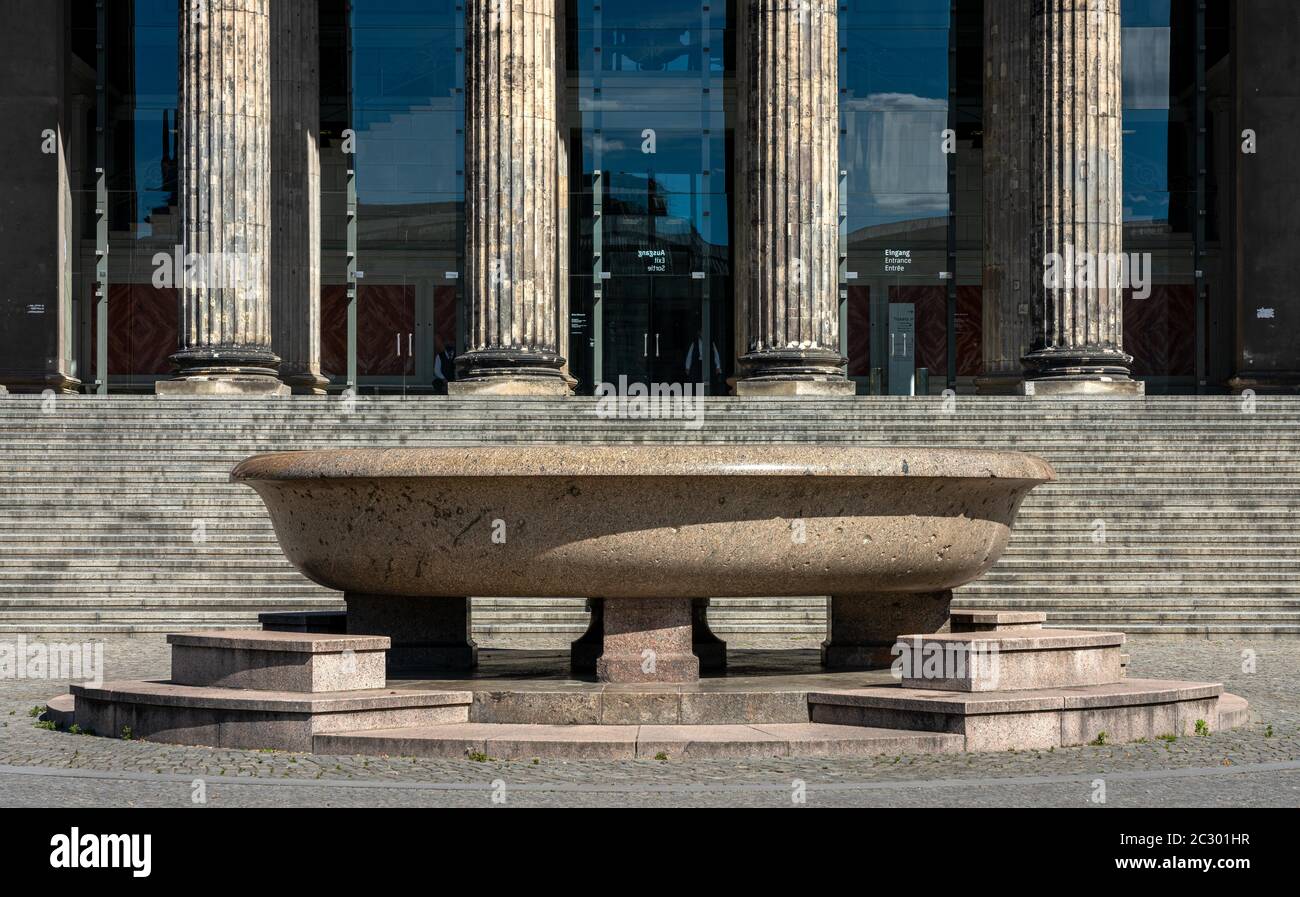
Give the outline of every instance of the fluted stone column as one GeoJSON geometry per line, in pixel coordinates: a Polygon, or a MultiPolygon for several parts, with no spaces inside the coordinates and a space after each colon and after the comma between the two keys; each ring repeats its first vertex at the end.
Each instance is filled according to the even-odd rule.
{"type": "Polygon", "coordinates": [[[328,382],[320,368],[320,234],[321,220],[319,128],[319,12],[317,0],[275,0],[271,4],[271,223],[270,270],[272,349],[280,357],[279,378],[297,394],[322,394],[328,382]]]}
{"type": "Polygon", "coordinates": [[[1123,240],[1122,173],[1122,85],[1120,0],[1025,0],[1022,5],[1031,22],[1034,130],[1026,135],[1034,148],[1034,224],[1031,256],[1042,268],[1031,307],[1033,343],[1024,359],[1027,395],[1141,395],[1144,385],[1129,378],[1131,358],[1122,351],[1123,288],[1107,277],[1083,285],[1076,275],[1082,252],[1096,263],[1119,261],[1123,240]],[[1065,276],[1051,286],[1044,275],[1048,258],[1060,259],[1065,276]]]}
{"type": "Polygon", "coordinates": [[[560,371],[564,364],[557,337],[558,239],[557,21],[555,0],[467,0],[465,6],[466,98],[465,182],[466,186],[466,260],[469,307],[468,347],[458,360],[459,378],[448,387],[457,394],[566,395],[570,390],[560,371]]]}
{"type": "Polygon", "coordinates": [[[176,271],[180,295],[179,350],[172,358],[180,369],[177,379],[158,382],[157,392],[168,395],[281,395],[290,391],[277,379],[279,362],[271,347],[269,272],[271,185],[269,0],[193,0],[180,6],[180,198],[186,271],[176,271]]]}
{"type": "Polygon", "coordinates": [[[1042,261],[1032,258],[1034,215],[1033,166],[1035,143],[1027,137],[1034,127],[1031,42],[1033,31],[1028,0],[984,0],[984,54],[983,229],[982,326],[983,375],[976,380],[980,394],[1006,394],[1019,392],[1023,377],[1022,359],[1030,348],[1032,336],[1030,312],[1037,285],[1042,283],[1042,261]]]}
{"type": "Polygon", "coordinates": [[[736,391],[740,395],[852,395],[855,385],[845,377],[838,327],[839,200],[837,4],[832,0],[749,0],[739,18],[738,67],[741,118],[738,124],[737,293],[738,344],[746,347],[736,391]]]}

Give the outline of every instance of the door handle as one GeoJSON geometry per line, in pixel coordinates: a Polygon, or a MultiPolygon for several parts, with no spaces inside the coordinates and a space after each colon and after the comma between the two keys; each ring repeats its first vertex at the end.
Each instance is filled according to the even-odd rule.
{"type": "Polygon", "coordinates": [[[408,332],[408,341],[407,345],[408,353],[408,357],[413,357],[412,345],[413,333],[408,332]]]}
{"type": "Polygon", "coordinates": [[[656,358],[660,357],[660,334],[656,333],[656,358]]]}
{"type": "Polygon", "coordinates": [[[643,357],[648,357],[648,333],[643,333],[643,357]]]}

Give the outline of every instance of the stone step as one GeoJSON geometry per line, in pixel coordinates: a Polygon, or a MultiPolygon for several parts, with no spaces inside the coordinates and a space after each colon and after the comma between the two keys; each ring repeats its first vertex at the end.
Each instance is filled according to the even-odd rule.
{"type": "Polygon", "coordinates": [[[390,647],[389,637],[277,632],[250,629],[213,632],[189,632],[169,634],[166,640],[171,647],[171,681],[177,685],[284,692],[320,693],[383,689],[385,685],[385,653],[390,647]]]}
{"type": "Polygon", "coordinates": [[[950,627],[953,632],[1002,632],[1011,630],[1040,629],[1046,620],[1046,614],[1041,612],[1001,610],[955,610],[950,615],[950,627]]]}
{"type": "Polygon", "coordinates": [[[744,725],[558,725],[473,723],[324,734],[316,736],[313,747],[317,754],[444,758],[482,757],[504,760],[554,759],[561,760],[666,760],[858,757],[950,753],[960,750],[961,736],[942,733],[925,733],[854,726],[807,723],[744,725]]]}
{"type": "MultiPolygon", "coordinates": [[[[1038,750],[1100,742],[1119,743],[1195,734],[1198,719],[1215,732],[1225,728],[1217,713],[1223,688],[1220,684],[1178,682],[1126,678],[1114,684],[1075,688],[959,693],[890,686],[809,694],[810,711],[813,722],[962,734],[967,751],[1038,750]]],[[[1226,719],[1229,723],[1241,715],[1230,713],[1226,719]]]]}
{"type": "Polygon", "coordinates": [[[1122,678],[1121,648],[1125,640],[1123,633],[1034,628],[899,636],[903,688],[958,692],[1004,692],[1034,689],[1054,689],[1115,684],[1122,678]]]}
{"type": "Polygon", "coordinates": [[[472,696],[470,692],[383,689],[305,694],[289,692],[187,686],[161,681],[123,681],[94,686],[73,685],[76,724],[86,731],[105,736],[139,738],[158,742],[226,748],[311,751],[313,737],[327,733],[412,726],[427,726],[467,721],[472,696]]]}

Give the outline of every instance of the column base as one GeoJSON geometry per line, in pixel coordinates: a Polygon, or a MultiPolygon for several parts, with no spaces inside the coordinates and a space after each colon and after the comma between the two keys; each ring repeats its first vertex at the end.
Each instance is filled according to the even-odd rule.
{"type": "Polygon", "coordinates": [[[740,397],[760,397],[764,396],[779,397],[841,397],[856,395],[856,383],[848,379],[806,380],[767,380],[741,379],[735,383],[735,394],[740,397]]]}
{"type": "MultiPolygon", "coordinates": [[[[691,599],[692,652],[699,660],[700,672],[724,673],[726,669],[726,643],[713,633],[708,623],[707,612],[711,598],[691,599]]],[[[570,668],[574,675],[592,675],[596,673],[597,662],[603,651],[604,629],[604,598],[587,599],[587,607],[591,614],[588,628],[581,637],[570,644],[570,668]]]]}
{"type": "Polygon", "coordinates": [[[572,394],[568,383],[562,378],[487,378],[476,380],[458,380],[448,383],[448,395],[455,396],[541,396],[564,397],[572,394]]]}
{"type": "Polygon", "coordinates": [[[391,647],[386,658],[389,677],[398,677],[445,671],[463,671],[472,669],[477,665],[478,647],[471,637],[470,598],[389,596],[346,593],[347,633],[351,635],[381,635],[390,637],[391,647]]]}
{"type": "Polygon", "coordinates": [[[597,679],[610,684],[633,683],[689,683],[698,681],[700,662],[691,649],[691,599],[648,599],[606,598],[605,602],[603,652],[597,663],[597,679]]]}
{"type": "Polygon", "coordinates": [[[1140,398],[1145,396],[1145,382],[1127,379],[1030,379],[1023,382],[1020,394],[1031,397],[1057,398],[1093,397],[1108,398],[1140,398]]]}
{"type": "Polygon", "coordinates": [[[1240,394],[1246,390],[1251,390],[1258,394],[1271,394],[1292,395],[1300,393],[1300,372],[1284,372],[1259,372],[1238,374],[1229,380],[1227,385],[1233,393],[1240,394]]]}
{"type": "Polygon", "coordinates": [[[45,375],[27,377],[10,375],[6,377],[7,388],[0,385],[0,395],[9,394],[42,394],[49,390],[59,395],[74,395],[80,393],[81,381],[61,373],[54,373],[45,375]]]}
{"type": "Polygon", "coordinates": [[[748,353],[740,359],[740,368],[743,376],[735,382],[735,395],[740,396],[769,396],[784,397],[807,396],[843,396],[856,394],[856,384],[845,377],[844,367],[847,362],[838,352],[820,348],[769,348],[748,353]]]}
{"type": "Polygon", "coordinates": [[[925,593],[870,593],[831,596],[828,605],[828,636],[821,646],[822,665],[836,669],[881,669],[890,667],[895,657],[893,649],[900,634],[929,634],[948,631],[952,594],[950,590],[925,593]]]}
{"type": "Polygon", "coordinates": [[[975,384],[978,395],[1006,396],[1024,395],[1023,385],[1024,381],[1022,376],[1018,374],[993,374],[975,378],[975,384]]]}
{"type": "Polygon", "coordinates": [[[293,372],[282,369],[280,375],[281,382],[288,387],[293,395],[325,395],[330,381],[319,372],[309,371],[293,372]]]}
{"type": "Polygon", "coordinates": [[[263,376],[190,376],[156,382],[155,391],[158,396],[183,397],[233,396],[238,397],[278,397],[291,395],[291,388],[275,378],[263,376]]]}

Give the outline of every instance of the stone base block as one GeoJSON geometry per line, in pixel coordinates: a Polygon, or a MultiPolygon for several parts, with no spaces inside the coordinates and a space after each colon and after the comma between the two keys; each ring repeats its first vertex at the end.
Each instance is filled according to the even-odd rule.
{"type": "Polygon", "coordinates": [[[248,397],[284,397],[292,394],[291,388],[278,380],[268,377],[189,377],[158,381],[155,385],[155,393],[160,396],[181,397],[209,397],[213,396],[248,397]]]}
{"type": "Polygon", "coordinates": [[[978,633],[957,633],[899,636],[902,685],[907,688],[965,692],[984,692],[1063,688],[1114,684],[1122,679],[1121,648],[1126,637],[1121,633],[1061,630],[1044,630],[1040,628],[978,633]]]}
{"type": "Polygon", "coordinates": [[[554,397],[570,396],[572,393],[566,380],[560,377],[537,378],[495,378],[479,380],[459,380],[448,383],[448,395],[458,397],[524,397],[531,396],[554,397]]]}
{"type": "Polygon", "coordinates": [[[856,382],[846,379],[820,380],[751,380],[741,379],[735,383],[735,396],[743,397],[850,397],[856,394],[856,382]]]}
{"type": "Polygon", "coordinates": [[[603,652],[597,663],[597,679],[610,683],[685,683],[698,681],[700,664],[692,649],[691,599],[647,599],[605,598],[603,652]]]}
{"type": "Polygon", "coordinates": [[[935,633],[948,630],[952,592],[945,590],[931,593],[866,593],[831,596],[828,607],[828,636],[822,645],[822,661],[824,666],[834,669],[881,669],[890,667],[897,654],[894,650],[899,633],[935,633]]]}
{"type": "Polygon", "coordinates": [[[965,610],[967,611],[952,611],[950,628],[953,633],[995,632],[1013,630],[1041,629],[1046,620],[1046,614],[1042,612],[1020,611],[965,610]]]}
{"type": "Polygon", "coordinates": [[[467,722],[471,692],[401,691],[385,690],[309,694],[184,686],[165,682],[121,681],[97,687],[72,686],[78,726],[100,736],[147,739],[166,743],[231,748],[311,751],[313,738],[322,733],[467,722]]]}
{"type": "Polygon", "coordinates": [[[1057,379],[1024,380],[1022,387],[1023,395],[1030,397],[1059,398],[1086,398],[1090,397],[1107,398],[1139,398],[1145,396],[1145,382],[1135,380],[1105,380],[1095,379],[1079,380],[1057,379]]]}
{"type": "Polygon", "coordinates": [[[392,641],[387,656],[387,672],[390,677],[418,676],[436,672],[469,670],[477,666],[478,648],[471,636],[470,599],[463,598],[388,596],[346,593],[348,634],[386,636],[392,641]]]}
{"type": "Polygon", "coordinates": [[[962,734],[966,751],[1030,750],[1092,743],[1103,737],[1109,743],[1194,734],[1197,720],[1204,720],[1212,730],[1220,726],[1217,712],[1222,686],[1217,684],[1144,680],[1128,680],[1110,685],[1079,688],[959,694],[894,686],[809,694],[810,715],[814,722],[962,734]]]}
{"type": "Polygon", "coordinates": [[[353,636],[249,630],[239,631],[181,633],[168,635],[167,640],[171,646],[172,682],[180,685],[290,692],[322,693],[383,688],[386,682],[385,653],[389,647],[389,638],[380,636],[353,636]]]}

